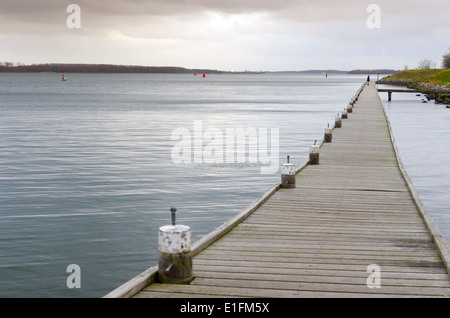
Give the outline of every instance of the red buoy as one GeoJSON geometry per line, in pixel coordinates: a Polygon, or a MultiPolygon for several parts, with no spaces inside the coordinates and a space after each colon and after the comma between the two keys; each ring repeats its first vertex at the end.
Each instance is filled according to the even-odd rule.
{"type": "Polygon", "coordinates": [[[203,78],[207,77],[205,76],[207,75],[203,74],[203,78]]]}

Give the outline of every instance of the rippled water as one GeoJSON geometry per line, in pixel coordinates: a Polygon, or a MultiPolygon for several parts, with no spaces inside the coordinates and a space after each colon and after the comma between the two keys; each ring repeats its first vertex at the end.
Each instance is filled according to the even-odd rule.
{"type": "MultiPolygon", "coordinates": [[[[285,162],[287,154],[299,166],[307,160],[309,145],[323,138],[323,130],[345,106],[364,80],[365,76],[349,75],[334,76],[278,74],[252,75],[207,75],[206,79],[189,75],[83,74],[66,74],[68,82],[61,82],[59,74],[0,74],[0,297],[100,297],[157,263],[157,231],[160,226],[170,223],[170,207],[177,207],[177,223],[191,226],[193,242],[208,233],[250,204],[279,180],[279,170],[271,174],[261,174],[262,162],[174,163],[172,150],[178,141],[171,138],[175,130],[181,129],[190,133],[194,145],[196,123],[201,123],[203,132],[213,129],[224,134],[231,128],[279,130],[279,165],[285,162]],[[78,264],[81,270],[81,289],[68,289],[66,282],[69,275],[66,271],[69,264],[78,264]]],[[[402,101],[394,94],[394,101],[387,106],[403,161],[425,204],[431,207],[442,201],[441,210],[430,209],[443,231],[448,227],[448,165],[443,167],[448,160],[448,115],[433,105],[423,105],[415,100],[402,101]],[[431,146],[422,159],[414,153],[423,146],[431,146]],[[407,146],[409,142],[424,142],[422,146],[407,146]],[[412,123],[415,117],[421,117],[422,125],[412,123]],[[423,161],[435,160],[424,169],[423,161]],[[420,173],[430,174],[421,181],[420,173]]]]}
{"type": "Polygon", "coordinates": [[[323,129],[346,104],[365,78],[360,76],[281,75],[208,75],[204,78],[187,75],[85,74],[66,74],[68,82],[61,82],[59,74],[0,74],[0,297],[100,297],[157,263],[157,229],[170,222],[170,207],[178,207],[177,222],[191,226],[193,241],[210,232],[251,203],[279,180],[279,171],[272,174],[261,174],[261,163],[216,163],[174,164],[171,151],[178,141],[171,139],[174,129],[181,128],[194,134],[195,122],[201,122],[203,130],[214,129],[225,133],[227,128],[279,129],[279,164],[284,163],[287,155],[299,166],[307,160],[309,146],[317,139],[323,138],[323,129]],[[66,267],[75,263],[81,268],[81,289],[68,289],[66,267]]]}

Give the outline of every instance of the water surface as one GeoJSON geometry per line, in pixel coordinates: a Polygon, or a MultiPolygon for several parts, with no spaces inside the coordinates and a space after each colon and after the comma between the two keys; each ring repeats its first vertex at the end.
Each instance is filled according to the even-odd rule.
{"type": "Polygon", "coordinates": [[[337,76],[277,74],[255,75],[208,75],[204,79],[193,75],[103,74],[66,74],[68,81],[62,82],[59,74],[0,74],[0,297],[101,297],[157,262],[157,229],[170,222],[170,207],[177,207],[177,223],[191,226],[193,242],[208,233],[250,204],[279,180],[279,171],[272,174],[261,174],[260,163],[174,164],[171,155],[175,142],[171,137],[174,130],[181,127],[193,133],[195,121],[200,121],[205,129],[212,127],[224,132],[229,128],[279,129],[279,160],[281,166],[288,154],[294,163],[301,166],[307,159],[309,146],[316,140],[321,140],[327,123],[333,123],[336,112],[341,111],[364,80],[362,76],[337,76]],[[81,289],[68,289],[66,267],[75,263],[81,267],[81,289]]]}
{"type": "MultiPolygon", "coordinates": [[[[172,151],[176,142],[171,138],[175,129],[182,128],[194,134],[195,122],[201,122],[203,129],[213,128],[224,133],[229,128],[279,129],[279,164],[283,164],[288,154],[297,166],[307,161],[309,145],[323,138],[323,130],[328,123],[333,124],[335,114],[344,108],[366,77],[357,75],[304,75],[282,74],[248,75],[207,75],[206,79],[192,75],[104,74],[66,74],[68,82],[61,82],[59,74],[0,74],[0,297],[100,297],[157,263],[157,232],[159,227],[170,222],[170,207],[177,207],[177,223],[190,225],[194,242],[244,209],[279,180],[279,170],[271,174],[261,174],[261,163],[173,163],[172,151]],[[66,267],[75,263],[81,267],[81,289],[68,289],[66,267]]],[[[388,113],[402,160],[424,203],[446,239],[450,242],[449,197],[449,135],[450,111],[441,106],[421,103],[421,96],[394,94],[390,104],[380,92],[388,113]]]]}

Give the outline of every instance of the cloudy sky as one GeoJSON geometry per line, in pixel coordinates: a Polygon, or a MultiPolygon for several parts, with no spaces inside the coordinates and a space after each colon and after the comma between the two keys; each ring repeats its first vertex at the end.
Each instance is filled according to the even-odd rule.
{"type": "Polygon", "coordinates": [[[437,67],[441,67],[442,57],[450,49],[450,0],[266,0],[0,0],[0,61],[30,63],[97,63],[160,66],[178,66],[190,68],[208,68],[232,71],[250,70],[259,71],[326,69],[338,69],[343,70],[377,68],[403,69],[405,65],[414,69],[422,58],[436,61],[437,67]],[[80,9],[79,19],[73,19],[75,11],[67,12],[69,4],[77,4],[80,9]],[[374,10],[367,10],[370,4],[376,4],[380,10],[379,21],[374,10]],[[80,28],[70,28],[67,23],[68,17],[71,22],[80,22],[80,28]]]}

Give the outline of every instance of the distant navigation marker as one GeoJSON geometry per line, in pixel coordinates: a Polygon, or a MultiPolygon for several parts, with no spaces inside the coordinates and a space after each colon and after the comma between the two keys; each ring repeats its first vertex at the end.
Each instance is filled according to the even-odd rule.
{"type": "Polygon", "coordinates": [[[64,74],[62,75],[62,79],[60,80],[65,81],[67,80],[64,74]]]}

